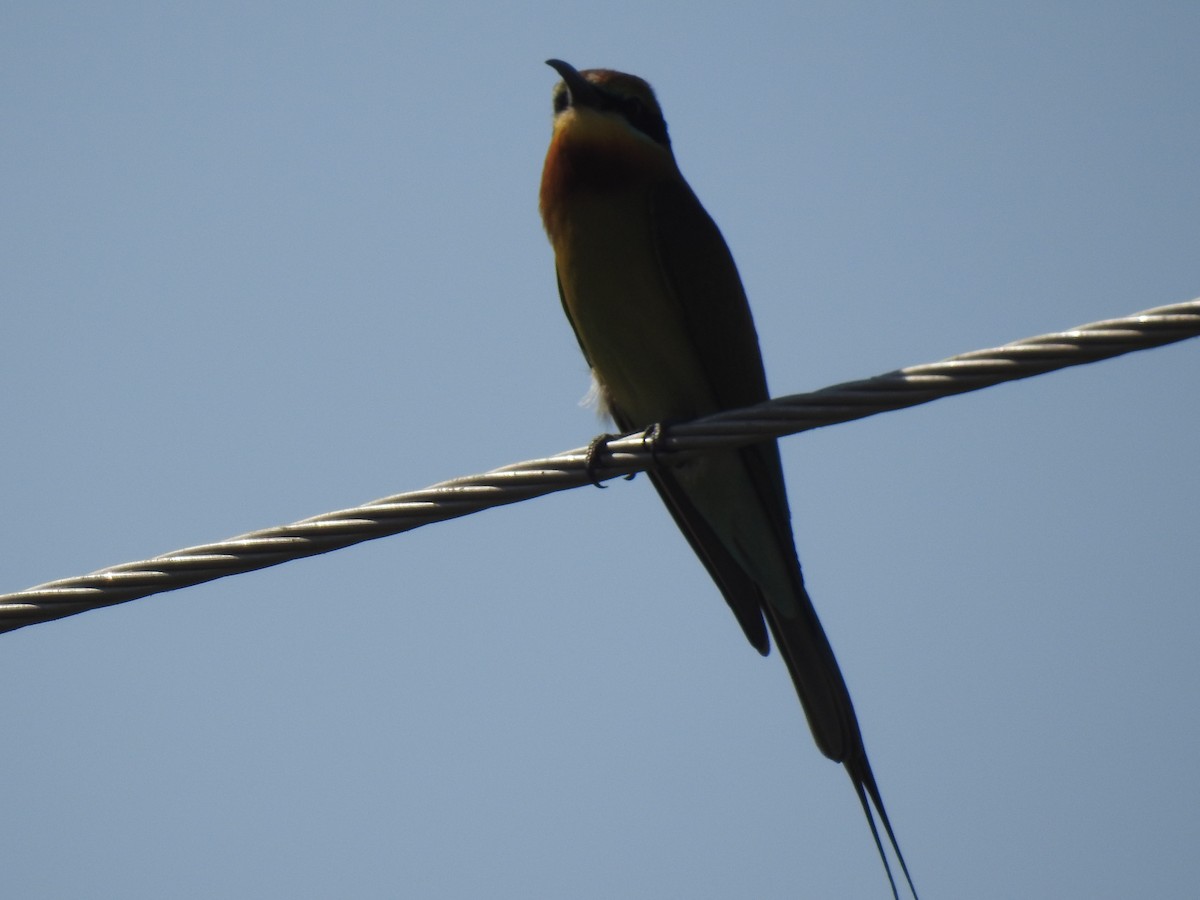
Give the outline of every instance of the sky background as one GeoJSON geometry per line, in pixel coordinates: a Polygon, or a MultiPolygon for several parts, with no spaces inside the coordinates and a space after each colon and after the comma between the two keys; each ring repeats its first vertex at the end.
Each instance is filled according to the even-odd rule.
{"type": "MultiPolygon", "coordinates": [[[[728,238],[752,301],[774,393],[794,393],[1200,295],[1200,5],[1181,3],[550,3],[6,4],[0,15],[0,411],[0,590],[15,590],[582,445],[604,426],[580,403],[589,379],[559,302],[535,198],[550,127],[551,57],[642,74],[658,89],[682,169],[728,238]]],[[[847,777],[816,751],[780,659],[757,657],[644,478],[536,500],[339,552],[1,635],[0,887],[8,897],[885,898],[888,887],[847,777]]],[[[782,440],[797,540],[809,585],[849,683],[878,779],[923,898],[1185,898],[1200,884],[1200,652],[1199,343],[1194,341],[782,440]]]]}

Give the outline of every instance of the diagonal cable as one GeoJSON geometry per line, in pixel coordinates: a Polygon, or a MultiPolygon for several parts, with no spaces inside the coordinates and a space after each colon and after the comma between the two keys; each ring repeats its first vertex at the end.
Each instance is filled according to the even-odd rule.
{"type": "Polygon", "coordinates": [[[925,403],[935,399],[1200,336],[1200,299],[1022,340],[807,393],[789,396],[673,426],[649,443],[640,433],[608,441],[588,471],[588,448],[579,448],[546,458],[527,461],[283,525],[255,531],[218,542],[187,548],[0,596],[0,632],[5,631],[346,547],[354,544],[495,507],[643,470],[664,461],[663,457],[738,446],[925,403]]]}

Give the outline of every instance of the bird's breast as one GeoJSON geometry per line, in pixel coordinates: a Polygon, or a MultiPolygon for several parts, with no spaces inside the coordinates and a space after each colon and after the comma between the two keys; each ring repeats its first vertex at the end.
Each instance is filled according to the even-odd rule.
{"type": "Polygon", "coordinates": [[[676,296],[656,250],[649,190],[639,185],[598,189],[579,186],[566,196],[555,228],[546,222],[555,251],[563,303],[613,416],[622,427],[637,428],[665,421],[688,419],[717,410],[717,403],[700,362],[680,304],[687,300],[676,296]]]}

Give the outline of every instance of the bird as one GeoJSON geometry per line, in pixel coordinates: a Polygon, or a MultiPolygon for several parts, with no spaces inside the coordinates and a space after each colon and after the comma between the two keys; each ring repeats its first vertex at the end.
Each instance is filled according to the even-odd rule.
{"type": "MultiPolygon", "coordinates": [[[[756,330],[736,264],[720,231],[682,175],[675,158],[662,110],[650,85],[640,77],[609,69],[578,70],[560,59],[546,60],[561,78],[554,88],[552,134],[540,182],[539,210],[553,250],[560,300],[591,371],[599,409],[627,434],[766,401],[769,393],[756,330]]],[[[917,894],[870,765],[848,688],[805,585],[794,542],[780,454],[775,440],[731,450],[715,451],[675,466],[655,465],[648,475],[679,527],[717,585],[752,646],[766,656],[773,640],[786,664],[819,750],[847,770],[863,809],[894,896],[900,896],[875,818],[886,834],[914,898],[917,894]]]]}

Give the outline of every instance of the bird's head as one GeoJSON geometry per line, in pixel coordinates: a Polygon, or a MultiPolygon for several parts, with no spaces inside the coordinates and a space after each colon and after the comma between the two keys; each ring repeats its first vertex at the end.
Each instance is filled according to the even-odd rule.
{"type": "Polygon", "coordinates": [[[553,92],[554,126],[542,176],[539,205],[548,231],[552,236],[564,225],[576,198],[625,192],[648,194],[648,188],[667,179],[681,179],[673,155],[664,118],[650,85],[639,77],[607,69],[578,70],[561,60],[547,61],[562,77],[553,92]]]}
{"type": "Polygon", "coordinates": [[[561,131],[590,133],[594,136],[615,140],[623,136],[651,142],[670,153],[670,140],[661,109],[649,84],[639,77],[607,69],[578,70],[561,60],[551,59],[546,62],[559,73],[563,80],[555,86],[553,97],[556,135],[561,131]]]}

